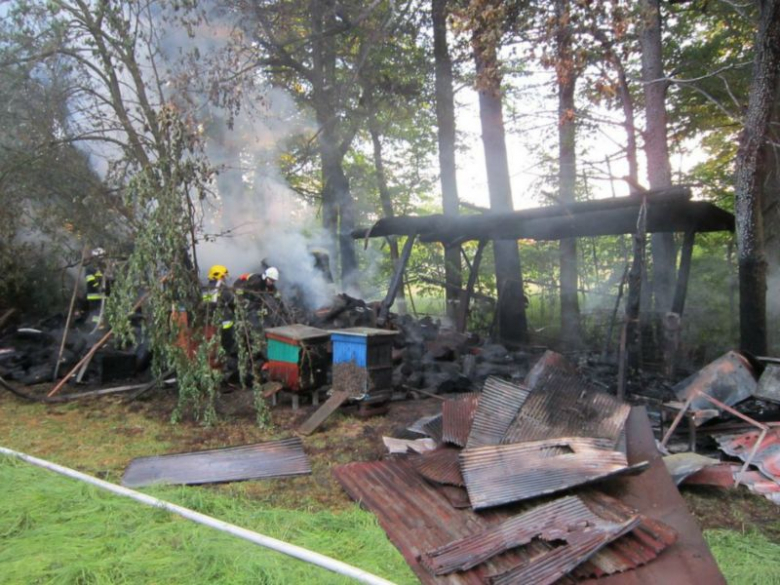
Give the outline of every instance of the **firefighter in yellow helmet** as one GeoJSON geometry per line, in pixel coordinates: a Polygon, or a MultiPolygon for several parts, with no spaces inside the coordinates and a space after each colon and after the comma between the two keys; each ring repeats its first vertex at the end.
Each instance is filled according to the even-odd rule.
{"type": "Polygon", "coordinates": [[[232,329],[233,325],[231,306],[233,301],[232,296],[227,286],[227,279],[229,275],[228,267],[222,265],[213,265],[208,272],[208,282],[202,293],[202,298],[207,307],[207,310],[212,314],[219,309],[223,315],[222,326],[223,332],[232,329]]]}

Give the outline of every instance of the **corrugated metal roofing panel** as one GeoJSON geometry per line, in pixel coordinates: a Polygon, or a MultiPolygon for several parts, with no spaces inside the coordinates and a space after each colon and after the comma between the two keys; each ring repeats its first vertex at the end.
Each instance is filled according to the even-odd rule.
{"type": "Polygon", "coordinates": [[[616,528],[620,524],[604,520],[592,512],[579,497],[568,496],[531,509],[521,514],[514,516],[482,532],[449,543],[441,547],[427,552],[421,556],[420,562],[436,576],[458,571],[468,570],[509,549],[525,545],[535,538],[541,538],[547,541],[559,538],[569,542],[568,533],[581,531],[589,527],[600,529],[616,528]]]}
{"type": "Polygon", "coordinates": [[[468,393],[456,398],[446,400],[442,405],[442,440],[462,447],[466,445],[480,398],[479,394],[468,393]]]}
{"type": "MultiPolygon", "coordinates": [[[[751,463],[757,467],[765,476],[776,481],[780,481],[780,428],[774,427],[769,430],[756,451],[751,463]]],[[[760,431],[756,430],[740,434],[716,435],[715,438],[721,450],[730,455],[746,461],[759,438],[760,431]]]]}
{"type": "MultiPolygon", "coordinates": [[[[389,538],[400,551],[423,584],[481,585],[489,574],[505,572],[553,547],[549,544],[535,539],[525,547],[514,549],[496,556],[485,563],[467,571],[436,577],[423,567],[419,560],[420,555],[457,539],[479,533],[511,517],[507,512],[490,510],[478,514],[469,509],[454,509],[443,492],[448,489],[458,490],[449,486],[435,487],[417,474],[408,460],[396,459],[377,462],[353,463],[335,468],[334,475],[351,497],[375,514],[389,538]]],[[[661,551],[667,543],[661,538],[655,539],[654,534],[668,535],[669,531],[657,528],[660,523],[650,518],[644,518],[642,524],[632,532],[600,551],[578,569],[582,576],[601,575],[613,568],[620,571],[629,570],[632,556],[646,562],[652,550],[661,551]]],[[[591,507],[593,494],[589,489],[585,502],[591,507]]],[[[647,585],[655,585],[656,581],[641,581],[647,585]]]]}
{"type": "Polygon", "coordinates": [[[626,456],[621,452],[609,450],[612,441],[605,439],[563,438],[542,441],[485,447],[464,450],[460,455],[461,469],[474,510],[523,500],[559,491],[629,471],[626,456]]]}
{"type": "Polygon", "coordinates": [[[613,448],[617,443],[630,411],[629,405],[606,393],[589,390],[579,374],[572,374],[556,369],[549,369],[540,375],[531,394],[525,402],[502,440],[504,444],[539,440],[564,436],[579,437],[590,437],[611,439],[613,448]]]}
{"type": "MultiPolygon", "coordinates": [[[[634,517],[622,524],[603,523],[588,527],[580,531],[572,531],[565,534],[568,544],[553,549],[536,557],[531,561],[502,574],[489,577],[490,585],[549,585],[557,581],[608,544],[629,532],[637,526],[640,518],[634,517]]],[[[563,533],[560,538],[564,537],[563,533]]]]}
{"type": "Polygon", "coordinates": [[[499,444],[522,406],[530,394],[529,388],[510,383],[495,377],[489,377],[485,382],[466,446],[468,448],[499,444]]]}
{"type": "Polygon", "coordinates": [[[422,425],[423,432],[438,442],[441,443],[443,439],[443,418],[441,414],[435,416],[422,425]]]}
{"type": "Polygon", "coordinates": [[[133,459],[128,466],[122,478],[122,485],[133,488],[156,484],[198,484],[278,477],[311,473],[311,467],[303,449],[301,439],[296,437],[282,440],[238,447],[133,459]]]}
{"type": "Polygon", "coordinates": [[[460,469],[459,458],[460,449],[445,446],[424,454],[412,460],[414,466],[417,471],[427,479],[439,483],[450,485],[461,486],[465,486],[460,469]]]}

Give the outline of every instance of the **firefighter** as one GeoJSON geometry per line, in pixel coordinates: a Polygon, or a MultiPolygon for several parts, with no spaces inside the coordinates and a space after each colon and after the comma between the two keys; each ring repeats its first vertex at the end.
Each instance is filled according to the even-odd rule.
{"type": "Polygon", "coordinates": [[[263,273],[262,278],[262,288],[263,292],[267,292],[272,294],[277,293],[276,284],[279,279],[279,272],[277,268],[273,266],[269,266],[263,273]]]}
{"type": "Polygon", "coordinates": [[[91,257],[87,266],[85,274],[86,295],[88,316],[88,321],[96,326],[100,326],[101,323],[105,300],[109,293],[109,283],[105,273],[105,250],[99,247],[92,250],[91,257]]]}
{"type": "Polygon", "coordinates": [[[234,345],[232,331],[234,324],[232,313],[233,298],[227,286],[227,280],[229,273],[227,267],[220,265],[213,265],[208,271],[208,282],[202,293],[202,298],[207,308],[208,321],[215,312],[219,311],[222,345],[229,353],[234,345]]]}

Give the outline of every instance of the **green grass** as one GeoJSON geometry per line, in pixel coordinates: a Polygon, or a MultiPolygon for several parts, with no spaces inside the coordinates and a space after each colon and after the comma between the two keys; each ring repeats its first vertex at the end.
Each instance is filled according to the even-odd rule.
{"type": "MultiPolygon", "coordinates": [[[[348,583],[348,579],[161,511],[0,455],[0,582],[6,584],[198,584],[348,583]]],[[[150,494],[255,531],[325,554],[402,584],[417,582],[398,551],[392,546],[372,515],[355,507],[345,512],[309,512],[260,508],[255,501],[193,487],[162,487],[146,490],[150,494]]]]}
{"type": "Polygon", "coordinates": [[[753,531],[743,532],[723,529],[706,530],[704,534],[709,546],[729,584],[734,585],[775,585],[780,584],[780,545],[769,541],[765,536],[753,531]]]}

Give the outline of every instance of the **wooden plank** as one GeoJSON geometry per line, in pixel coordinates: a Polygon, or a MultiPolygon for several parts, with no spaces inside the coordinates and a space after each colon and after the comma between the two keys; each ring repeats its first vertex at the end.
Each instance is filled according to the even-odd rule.
{"type": "Polygon", "coordinates": [[[304,435],[308,435],[313,432],[350,397],[350,393],[345,391],[338,391],[333,393],[327,401],[308,419],[299,427],[298,432],[304,435]]]}

